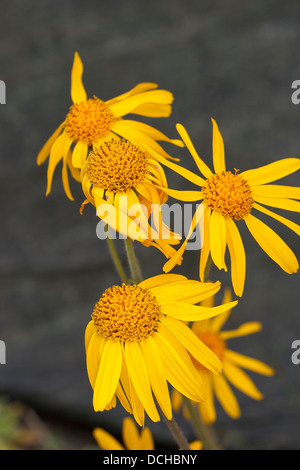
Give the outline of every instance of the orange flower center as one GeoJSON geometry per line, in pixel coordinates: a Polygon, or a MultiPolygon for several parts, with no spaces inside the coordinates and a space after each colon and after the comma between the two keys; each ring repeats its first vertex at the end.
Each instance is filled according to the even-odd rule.
{"type": "Polygon", "coordinates": [[[114,286],[107,289],[96,304],[93,311],[92,318],[98,335],[125,342],[128,341],[140,341],[146,338],[152,334],[157,330],[161,313],[160,307],[156,299],[150,292],[143,289],[137,285],[132,285],[122,284],[122,286],[114,286]]]}
{"type": "Polygon", "coordinates": [[[113,139],[100,146],[100,148],[89,154],[84,169],[84,173],[87,177],[92,185],[96,187],[100,187],[114,192],[121,191],[125,191],[130,188],[134,188],[137,183],[142,181],[147,171],[147,160],[144,152],[139,147],[124,139],[113,140],[113,139]]]}
{"type": "Polygon", "coordinates": [[[254,202],[250,187],[247,181],[237,174],[237,169],[234,175],[229,171],[218,174],[215,174],[206,180],[206,183],[202,190],[204,197],[204,202],[212,209],[221,213],[224,217],[228,216],[237,220],[240,220],[250,213],[252,207],[254,202]]]}
{"type": "MultiPolygon", "coordinates": [[[[221,339],[219,335],[213,332],[200,331],[196,331],[197,336],[204,344],[210,348],[213,353],[215,353],[218,358],[222,361],[223,355],[226,348],[226,344],[224,340],[221,339]]],[[[192,356],[191,357],[191,358],[193,362],[197,369],[204,370],[208,370],[204,365],[200,363],[192,356]]]]}
{"type": "Polygon", "coordinates": [[[98,139],[106,135],[109,131],[113,123],[116,119],[106,104],[95,96],[93,99],[89,99],[72,105],[69,112],[66,117],[66,121],[65,128],[68,135],[72,138],[74,142],[84,142],[90,146],[94,143],[96,143],[98,139]]]}

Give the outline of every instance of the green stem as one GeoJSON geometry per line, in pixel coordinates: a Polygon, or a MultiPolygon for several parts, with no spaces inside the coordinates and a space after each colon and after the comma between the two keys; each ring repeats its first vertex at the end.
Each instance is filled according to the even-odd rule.
{"type": "Polygon", "coordinates": [[[123,282],[127,284],[129,282],[126,274],[123,268],[122,264],[120,260],[113,240],[110,235],[109,227],[107,225],[106,227],[106,231],[108,235],[107,238],[108,245],[110,254],[114,264],[116,270],[122,282],[123,282]]]}
{"type": "Polygon", "coordinates": [[[220,444],[217,441],[212,428],[204,424],[201,419],[199,415],[198,411],[192,402],[188,398],[184,397],[184,400],[190,416],[191,421],[196,432],[199,438],[203,442],[203,447],[207,450],[220,450],[221,448],[220,444]]]}
{"type": "Polygon", "coordinates": [[[136,284],[140,283],[143,280],[142,275],[140,267],[135,253],[132,240],[130,238],[126,238],[124,241],[129,265],[133,282],[136,284]]]}
{"type": "Polygon", "coordinates": [[[165,423],[173,437],[177,444],[180,450],[190,450],[190,447],[187,440],[184,435],[181,429],[175,420],[174,417],[170,420],[166,419],[164,415],[163,416],[165,423]]]}

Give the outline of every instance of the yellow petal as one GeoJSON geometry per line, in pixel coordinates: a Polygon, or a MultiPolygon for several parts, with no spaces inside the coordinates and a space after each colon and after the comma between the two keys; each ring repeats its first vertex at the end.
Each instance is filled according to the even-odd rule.
{"type": "Polygon", "coordinates": [[[139,346],[137,342],[131,341],[133,342],[126,342],[124,350],[125,350],[125,360],[128,371],[134,388],[146,412],[149,416],[152,421],[156,422],[160,420],[160,418],[153,400],[149,378],[148,372],[139,346]]]}
{"type": "Polygon", "coordinates": [[[50,195],[49,194],[51,190],[53,175],[56,167],[60,160],[64,159],[67,155],[69,151],[72,141],[65,132],[56,139],[51,148],[50,153],[49,162],[47,172],[47,184],[46,195],[50,195]]]}
{"type": "Polygon", "coordinates": [[[276,198],[261,196],[255,196],[255,201],[262,204],[281,209],[286,210],[297,212],[300,212],[300,202],[295,200],[287,199],[276,198]]]}
{"type": "Polygon", "coordinates": [[[75,51],[73,65],[71,75],[71,96],[73,103],[78,103],[87,100],[87,96],[82,82],[83,66],[82,62],[78,53],[76,52],[75,51]]]}
{"type": "Polygon", "coordinates": [[[266,253],[270,257],[286,272],[290,274],[297,272],[299,265],[297,260],[293,252],[279,236],[270,228],[260,220],[250,214],[248,214],[244,219],[250,232],[257,242],[266,253]]]}
{"type": "Polygon", "coordinates": [[[300,159],[294,158],[286,158],[258,168],[250,170],[240,173],[241,177],[247,180],[251,187],[260,185],[275,181],[284,177],[300,169],[300,159]]]}
{"type": "Polygon", "coordinates": [[[65,124],[65,120],[55,131],[47,141],[42,148],[39,153],[37,157],[37,164],[40,165],[45,161],[49,154],[52,146],[55,141],[60,134],[65,124]]]}
{"type": "Polygon", "coordinates": [[[189,327],[182,322],[170,317],[163,318],[161,320],[164,325],[176,336],[181,343],[190,353],[196,360],[202,364],[208,369],[215,373],[219,373],[222,369],[222,364],[218,357],[195,335],[189,327]]]}
{"type": "Polygon", "coordinates": [[[274,198],[300,199],[300,187],[296,187],[279,185],[274,185],[268,184],[270,185],[252,186],[251,189],[254,199],[256,199],[256,196],[260,196],[274,198]]]}
{"type": "Polygon", "coordinates": [[[106,340],[101,357],[99,368],[96,380],[93,399],[93,403],[95,411],[103,411],[114,395],[116,391],[120,377],[122,365],[122,354],[121,343],[118,341],[110,340],[106,340]]]}
{"type": "Polygon", "coordinates": [[[261,330],[262,326],[260,322],[248,322],[243,324],[234,330],[220,332],[220,337],[224,340],[230,339],[232,338],[244,336],[255,333],[261,330]]]}
{"type": "Polygon", "coordinates": [[[150,336],[144,340],[141,345],[143,355],[149,376],[151,387],[159,405],[164,414],[168,420],[172,419],[172,409],[170,397],[167,382],[165,377],[163,365],[154,340],[153,340],[152,336],[150,336]]]}
{"type": "Polygon", "coordinates": [[[173,95],[169,91],[163,90],[152,90],[141,93],[132,95],[128,97],[121,101],[115,102],[109,106],[111,111],[115,117],[121,117],[129,113],[134,113],[136,108],[144,104],[151,103],[154,107],[156,103],[157,104],[171,104],[173,100],[173,95]]]}
{"type": "Polygon", "coordinates": [[[205,205],[204,210],[204,219],[203,224],[200,224],[200,234],[201,238],[202,246],[200,253],[199,272],[199,277],[202,282],[206,281],[205,280],[205,276],[206,268],[208,260],[210,253],[210,225],[211,209],[205,205]]]}
{"type": "Polygon", "coordinates": [[[187,352],[177,340],[173,337],[172,342],[170,339],[169,334],[165,332],[162,327],[159,332],[153,334],[153,339],[154,339],[159,353],[163,363],[167,380],[178,391],[192,400],[197,401],[203,400],[203,394],[201,390],[201,385],[198,374],[190,358],[187,354],[187,352]]]}
{"type": "Polygon", "coordinates": [[[202,419],[206,424],[210,424],[216,421],[216,411],[214,401],[213,387],[212,386],[213,374],[207,373],[207,371],[200,372],[203,383],[203,391],[206,398],[203,402],[199,403],[199,411],[202,419]]]}
{"type": "Polygon", "coordinates": [[[273,212],[263,207],[256,203],[254,203],[253,208],[254,208],[267,215],[277,220],[289,228],[293,231],[298,235],[300,236],[300,225],[297,224],[273,212]]]}
{"type": "Polygon", "coordinates": [[[263,375],[270,376],[274,375],[275,372],[274,369],[262,362],[256,359],[248,357],[237,352],[226,349],[225,354],[224,352],[224,357],[227,361],[231,362],[237,366],[244,368],[263,375]]]}
{"type": "Polygon", "coordinates": [[[213,124],[213,140],[212,145],[213,157],[213,161],[215,173],[221,173],[226,170],[225,161],[225,157],[224,144],[223,139],[216,122],[214,119],[211,119],[213,124]]]}
{"type": "Polygon", "coordinates": [[[138,430],[135,423],[131,418],[127,417],[123,419],[122,434],[123,443],[124,443],[127,450],[140,450],[140,438],[138,430]]]}
{"type": "Polygon", "coordinates": [[[178,139],[172,139],[168,137],[160,131],[149,125],[138,121],[126,119],[126,125],[130,125],[139,131],[156,141],[164,141],[178,146],[183,147],[184,145],[182,141],[178,139]]]}
{"type": "Polygon", "coordinates": [[[188,134],[186,130],[181,124],[177,124],[176,126],[177,130],[189,151],[194,159],[195,162],[199,170],[204,176],[206,178],[210,178],[208,177],[212,176],[212,172],[208,166],[205,163],[199,156],[194,147],[188,134]]]}
{"type": "Polygon", "coordinates": [[[159,286],[174,282],[181,280],[185,280],[187,279],[185,276],[177,274],[161,274],[149,278],[139,283],[139,286],[144,289],[148,289],[159,286]]]}
{"type": "Polygon", "coordinates": [[[239,232],[234,221],[230,218],[226,216],[225,220],[227,232],[227,243],[230,255],[231,261],[231,272],[232,282],[235,294],[240,297],[242,296],[244,288],[246,271],[246,259],[244,246],[239,232]]]}
{"type": "Polygon", "coordinates": [[[148,82],[144,82],[140,83],[135,86],[130,90],[129,91],[117,96],[116,97],[106,101],[105,104],[108,106],[114,102],[116,102],[121,101],[130,96],[136,94],[154,89],[158,88],[158,86],[156,83],[148,82]]]}
{"type": "Polygon", "coordinates": [[[264,397],[257,388],[252,380],[243,370],[229,362],[225,361],[223,367],[223,371],[224,375],[236,388],[250,397],[256,400],[260,400],[264,397]]]}
{"type": "Polygon", "coordinates": [[[94,332],[89,341],[86,354],[86,361],[88,377],[92,388],[94,389],[95,384],[99,368],[100,360],[101,355],[104,347],[105,341],[103,337],[99,337],[96,333],[94,328],[94,332]]]}
{"type": "Polygon", "coordinates": [[[157,161],[163,165],[167,166],[167,167],[181,175],[181,176],[189,181],[194,184],[201,187],[205,184],[205,180],[192,172],[180,166],[173,162],[171,162],[165,158],[160,154],[144,142],[143,144],[143,148],[145,148],[152,156],[156,158],[157,161]]]}
{"type": "Polygon", "coordinates": [[[165,314],[182,321],[198,321],[207,319],[223,313],[237,305],[237,301],[234,301],[228,304],[225,304],[214,307],[209,308],[195,305],[191,305],[183,302],[178,302],[172,301],[170,302],[161,304],[161,311],[165,314]]]}
{"type": "Polygon", "coordinates": [[[125,450],[123,446],[110,434],[106,431],[100,428],[95,428],[93,431],[93,436],[97,442],[100,448],[104,450],[125,450]]]}
{"type": "Polygon", "coordinates": [[[74,148],[72,155],[72,164],[75,168],[79,168],[80,170],[83,166],[88,152],[88,145],[85,143],[81,141],[77,142],[74,148]]]}
{"type": "Polygon", "coordinates": [[[226,412],[231,418],[235,419],[239,418],[241,413],[239,405],[237,400],[223,374],[218,375],[213,377],[213,385],[216,396],[219,401],[226,412]]]}
{"type": "Polygon", "coordinates": [[[225,218],[218,212],[212,210],[210,221],[209,232],[210,230],[209,239],[211,254],[211,256],[214,263],[219,269],[223,269],[227,272],[227,268],[225,264],[225,255],[227,239],[227,231],[225,222],[225,218]]]}

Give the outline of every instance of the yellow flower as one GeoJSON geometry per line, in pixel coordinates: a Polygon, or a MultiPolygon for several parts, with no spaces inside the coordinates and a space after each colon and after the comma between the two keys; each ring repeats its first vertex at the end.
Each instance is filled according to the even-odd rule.
{"type": "Polygon", "coordinates": [[[214,373],[220,373],[221,363],[218,357],[203,343],[195,335],[185,322],[209,318],[236,305],[236,301],[228,304],[210,308],[193,305],[215,294],[220,288],[220,283],[201,283],[200,281],[188,280],[184,275],[162,274],[143,281],[135,285],[126,284],[107,288],[94,307],[91,320],[87,325],[85,337],[87,368],[88,375],[93,391],[93,405],[95,411],[104,411],[116,406],[116,396],[127,412],[132,413],[138,424],[144,425],[144,411],[155,422],[160,420],[153,396],[167,419],[172,419],[172,409],[167,382],[184,395],[195,401],[201,401],[203,397],[199,376],[189,354],[214,373]]]}
{"type": "MultiPolygon", "coordinates": [[[[192,330],[202,342],[208,346],[220,359],[223,365],[222,373],[214,375],[193,357],[193,362],[203,383],[203,391],[207,400],[197,404],[201,417],[206,424],[210,424],[216,421],[216,410],[214,400],[214,395],[225,411],[231,418],[236,419],[240,417],[241,413],[240,407],[230,385],[231,384],[237,389],[251,398],[255,400],[260,400],[264,397],[257,388],[251,378],[245,373],[243,369],[247,369],[262,375],[271,376],[274,374],[274,370],[270,367],[257,359],[251,358],[231,350],[227,345],[227,340],[234,338],[252,334],[261,330],[261,323],[257,322],[248,322],[243,324],[234,330],[222,331],[221,330],[231,313],[230,308],[217,317],[200,322],[195,322],[192,327],[192,330]]],[[[182,397],[174,390],[172,400],[174,410],[178,410],[182,402],[182,397]]],[[[227,289],[224,296],[223,303],[228,304],[231,300],[231,294],[229,289],[227,289]]],[[[213,307],[213,297],[204,305],[213,307]]]]}
{"type": "Polygon", "coordinates": [[[82,205],[82,209],[89,202],[97,208],[97,214],[114,230],[134,240],[138,240],[147,246],[152,245],[158,247],[168,258],[176,251],[169,245],[178,244],[181,237],[176,235],[163,223],[161,207],[166,201],[168,197],[165,192],[154,186],[153,181],[163,187],[167,186],[165,174],[159,163],[154,160],[148,152],[144,151],[142,147],[122,138],[114,138],[104,143],[96,150],[90,153],[82,169],[82,186],[86,199],[82,205]],[[149,226],[149,217],[153,213],[153,224],[149,226]]]}
{"type": "MultiPolygon", "coordinates": [[[[203,212],[204,227],[202,235],[203,245],[201,250],[199,270],[201,280],[203,280],[205,269],[209,255],[216,266],[227,271],[225,260],[226,247],[228,247],[231,260],[231,274],[233,286],[236,295],[241,296],[244,288],[246,267],[246,260],[244,246],[236,222],[243,220],[254,238],[264,251],[287,273],[295,273],[300,266],[294,254],[282,239],[266,224],[252,214],[256,210],[275,219],[293,230],[296,234],[300,235],[300,226],[263,206],[267,205],[279,209],[300,212],[300,188],[280,185],[268,184],[286,176],[300,169],[300,158],[286,158],[256,169],[240,172],[236,171],[227,171],[225,164],[224,143],[216,122],[212,118],[213,126],[213,156],[214,174],[197,153],[186,131],[182,125],[178,124],[177,129],[194,160],[200,172],[204,178],[186,169],[155,154],[159,161],[202,189],[197,191],[181,191],[165,188],[166,194],[183,201],[199,201],[198,211],[195,215],[192,229],[196,226],[199,218],[203,212]]],[[[181,259],[188,240],[187,238],[173,257],[164,265],[164,271],[169,272],[181,259]]]]}
{"type": "MultiPolygon", "coordinates": [[[[139,432],[135,423],[131,418],[128,417],[123,419],[122,434],[123,445],[116,440],[110,433],[101,428],[94,428],[93,435],[99,446],[103,450],[155,450],[154,440],[151,432],[149,428],[145,427],[139,432]]],[[[190,445],[191,450],[202,450],[202,443],[199,441],[193,441],[190,445]]]]}
{"type": "Polygon", "coordinates": [[[169,91],[156,89],[159,85],[152,83],[140,83],[128,92],[107,101],[103,101],[96,97],[88,98],[82,82],[83,65],[77,52],[75,52],[71,76],[71,96],[73,103],[64,120],[45,144],[39,153],[37,159],[37,165],[41,164],[49,157],[47,176],[47,186],[46,195],[50,194],[54,170],[62,159],[62,178],[65,191],[69,198],[73,199],[69,186],[68,175],[68,168],[75,180],[80,181],[80,171],[88,154],[89,149],[99,148],[104,141],[120,136],[138,144],[143,141],[155,149],[167,155],[156,141],[166,141],[183,147],[182,141],[170,139],[154,128],[144,123],[128,119],[124,120],[123,117],[128,114],[133,114],[151,117],[168,117],[171,112],[171,104],[174,96],[169,91]]]}

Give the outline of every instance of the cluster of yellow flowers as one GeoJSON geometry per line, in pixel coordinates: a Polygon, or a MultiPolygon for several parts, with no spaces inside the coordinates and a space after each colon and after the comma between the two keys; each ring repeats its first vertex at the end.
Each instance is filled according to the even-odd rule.
{"type": "MultiPolygon", "coordinates": [[[[239,418],[240,408],[230,384],[255,400],[262,400],[262,395],[244,369],[269,376],[274,373],[273,369],[260,361],[229,350],[226,340],[258,332],[261,328],[259,321],[248,322],[233,330],[223,330],[224,324],[238,301],[233,299],[231,290],[226,289],[221,304],[215,306],[215,295],[221,288],[220,281],[212,282],[208,277],[210,263],[227,272],[225,257],[227,246],[230,255],[232,288],[237,298],[243,295],[246,271],[245,249],[236,223],[243,220],[260,247],[287,273],[295,273],[299,266],[294,253],[272,229],[253,214],[255,210],[276,219],[300,236],[300,226],[264,206],[299,212],[300,187],[269,184],[300,169],[300,158],[286,158],[259,168],[241,172],[226,170],[223,138],[216,122],[212,119],[213,172],[199,156],[182,124],[177,124],[179,139],[172,139],[147,124],[125,117],[129,114],[151,117],[169,117],[174,95],[152,83],[141,83],[126,93],[104,102],[97,97],[88,98],[82,82],[83,67],[79,54],[75,53],[71,77],[71,96],[73,103],[64,120],[42,148],[36,161],[40,165],[48,159],[46,195],[50,194],[54,171],[62,160],[62,180],[66,195],[72,200],[68,172],[81,184],[84,197],[81,209],[87,204],[92,204],[101,218],[108,204],[118,210],[119,217],[108,222],[109,227],[124,235],[132,277],[126,276],[115,251],[113,257],[121,279],[120,285],[114,285],[103,292],[95,306],[85,334],[87,372],[93,392],[94,411],[110,410],[119,402],[140,427],[144,427],[145,413],[155,423],[163,416],[168,424],[173,422],[173,413],[183,406],[186,416],[192,417],[194,410],[208,426],[216,420],[215,397],[229,416],[239,418]],[[182,202],[198,202],[188,234],[184,241],[163,222],[162,209],[169,197],[182,202]],[[170,272],[182,262],[186,246],[198,224],[204,241],[200,250],[199,279],[195,280],[170,272]],[[132,245],[133,240],[159,249],[167,260],[156,276],[142,280],[132,245]],[[185,168],[157,142],[166,142],[188,150],[196,164],[199,174],[185,168]],[[165,168],[174,171],[198,189],[182,190],[168,188],[165,168]],[[134,217],[129,209],[134,205],[139,209],[139,218],[134,217]],[[149,220],[155,211],[155,228],[149,226],[149,220]]],[[[141,438],[130,419],[125,425],[133,437],[127,448],[153,448],[152,438],[146,431],[141,438]]],[[[105,430],[96,429],[95,436],[101,448],[123,449],[105,430]]],[[[183,449],[187,443],[177,442],[183,449]]],[[[196,447],[202,448],[197,440],[196,447]]]]}

